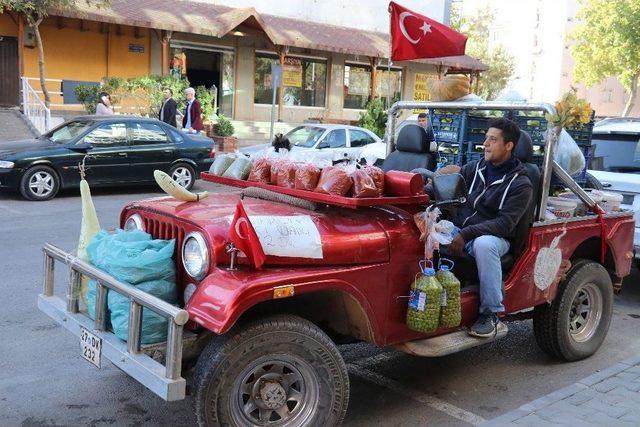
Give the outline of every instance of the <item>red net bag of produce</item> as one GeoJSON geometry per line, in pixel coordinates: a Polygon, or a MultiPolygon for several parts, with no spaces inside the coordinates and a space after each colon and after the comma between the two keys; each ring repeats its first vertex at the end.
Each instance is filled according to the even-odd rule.
{"type": "Polygon", "coordinates": [[[268,184],[270,183],[271,171],[271,162],[265,158],[261,158],[254,161],[248,179],[250,181],[263,183],[268,184]]]}
{"type": "Polygon", "coordinates": [[[372,179],[378,192],[378,196],[382,197],[384,194],[384,182],[385,180],[384,171],[378,167],[371,165],[366,165],[363,169],[372,179]]]}
{"type": "Polygon", "coordinates": [[[373,180],[369,174],[365,171],[361,169],[356,169],[351,176],[353,180],[353,197],[358,198],[364,198],[377,197],[379,196],[379,192],[373,180]]]}
{"type": "Polygon", "coordinates": [[[297,168],[295,163],[285,161],[280,163],[277,169],[276,184],[281,187],[290,188],[295,188],[295,182],[296,170],[297,168]]]}
{"type": "Polygon", "coordinates": [[[313,191],[316,187],[318,183],[321,173],[320,169],[314,165],[310,163],[304,163],[306,164],[301,164],[296,168],[295,177],[295,188],[298,189],[313,191]]]}
{"type": "Polygon", "coordinates": [[[349,175],[343,168],[335,167],[325,167],[322,171],[318,184],[314,191],[321,193],[335,195],[344,196],[348,193],[352,186],[353,182],[352,178],[349,175]]]}

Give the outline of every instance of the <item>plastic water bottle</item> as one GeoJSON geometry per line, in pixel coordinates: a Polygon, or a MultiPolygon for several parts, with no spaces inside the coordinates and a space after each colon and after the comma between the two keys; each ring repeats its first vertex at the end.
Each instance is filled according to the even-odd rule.
{"type": "Polygon", "coordinates": [[[421,272],[411,286],[410,295],[407,313],[407,326],[411,329],[420,332],[430,332],[435,331],[438,327],[440,316],[443,288],[435,277],[436,273],[432,266],[426,267],[424,260],[419,263],[421,272]]]}
{"type": "Polygon", "coordinates": [[[460,294],[461,284],[452,271],[454,265],[453,261],[445,258],[440,258],[440,269],[436,272],[436,277],[443,290],[441,297],[441,308],[439,324],[440,327],[451,328],[459,326],[461,322],[461,309],[460,294]]]}

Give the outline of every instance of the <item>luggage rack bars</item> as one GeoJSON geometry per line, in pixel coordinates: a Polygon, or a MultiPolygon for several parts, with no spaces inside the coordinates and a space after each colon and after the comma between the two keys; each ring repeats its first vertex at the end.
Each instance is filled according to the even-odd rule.
{"type": "MultiPolygon", "coordinates": [[[[43,295],[45,299],[54,299],[54,278],[55,260],[60,261],[68,266],[70,270],[70,278],[67,291],[66,306],[66,312],[72,315],[78,315],[79,311],[78,296],[79,296],[81,279],[83,275],[98,281],[96,297],[94,329],[100,332],[107,332],[106,312],[107,308],[107,290],[110,289],[130,299],[128,335],[126,351],[132,359],[141,356],[147,357],[141,351],[142,307],[149,309],[168,320],[168,330],[166,358],[163,382],[170,384],[177,381],[184,382],[181,376],[182,350],[183,344],[183,327],[189,319],[187,311],[174,306],[154,296],[139,290],[132,286],[122,283],[103,271],[51,244],[47,244],[43,247],[44,257],[44,282],[43,295]]],[[[184,397],[165,395],[154,389],[138,378],[146,386],[167,400],[177,400],[184,397]]],[[[157,375],[157,369],[151,368],[153,375],[157,375]]]]}

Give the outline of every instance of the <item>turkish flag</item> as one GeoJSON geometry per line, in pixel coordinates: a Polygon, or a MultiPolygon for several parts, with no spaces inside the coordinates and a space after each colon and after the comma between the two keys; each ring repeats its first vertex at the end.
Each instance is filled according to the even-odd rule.
{"type": "Polygon", "coordinates": [[[433,58],[464,55],[467,36],[454,30],[447,26],[420,14],[414,12],[390,1],[389,8],[391,15],[391,40],[392,48],[391,61],[409,60],[423,58],[433,58]]]}
{"type": "Polygon", "coordinates": [[[256,268],[261,268],[265,261],[266,257],[257,234],[250,221],[243,206],[242,201],[238,201],[233,219],[229,231],[230,239],[236,247],[244,253],[250,261],[254,264],[256,268]]]}

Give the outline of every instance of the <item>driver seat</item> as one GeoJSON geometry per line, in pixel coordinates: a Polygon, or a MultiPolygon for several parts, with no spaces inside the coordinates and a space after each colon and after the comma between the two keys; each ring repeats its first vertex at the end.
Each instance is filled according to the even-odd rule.
{"type": "Polygon", "coordinates": [[[406,124],[400,131],[397,139],[396,150],[389,154],[384,161],[381,167],[385,172],[393,170],[409,172],[419,168],[435,171],[437,164],[436,154],[430,152],[430,144],[434,140],[433,133],[430,129],[425,129],[416,124],[406,124]]]}
{"type": "MultiPolygon", "coordinates": [[[[509,252],[501,258],[502,274],[504,279],[526,247],[528,242],[528,234],[530,227],[534,220],[536,208],[538,200],[541,181],[541,174],[537,165],[531,162],[533,155],[533,144],[530,136],[526,131],[522,131],[517,145],[514,154],[524,165],[528,176],[532,184],[532,198],[524,214],[520,220],[516,225],[515,237],[511,242],[509,252]]],[[[454,257],[443,253],[442,255],[452,259],[455,264],[455,273],[461,283],[478,282],[478,273],[476,264],[474,258],[466,254],[458,257],[454,257]]]]}

